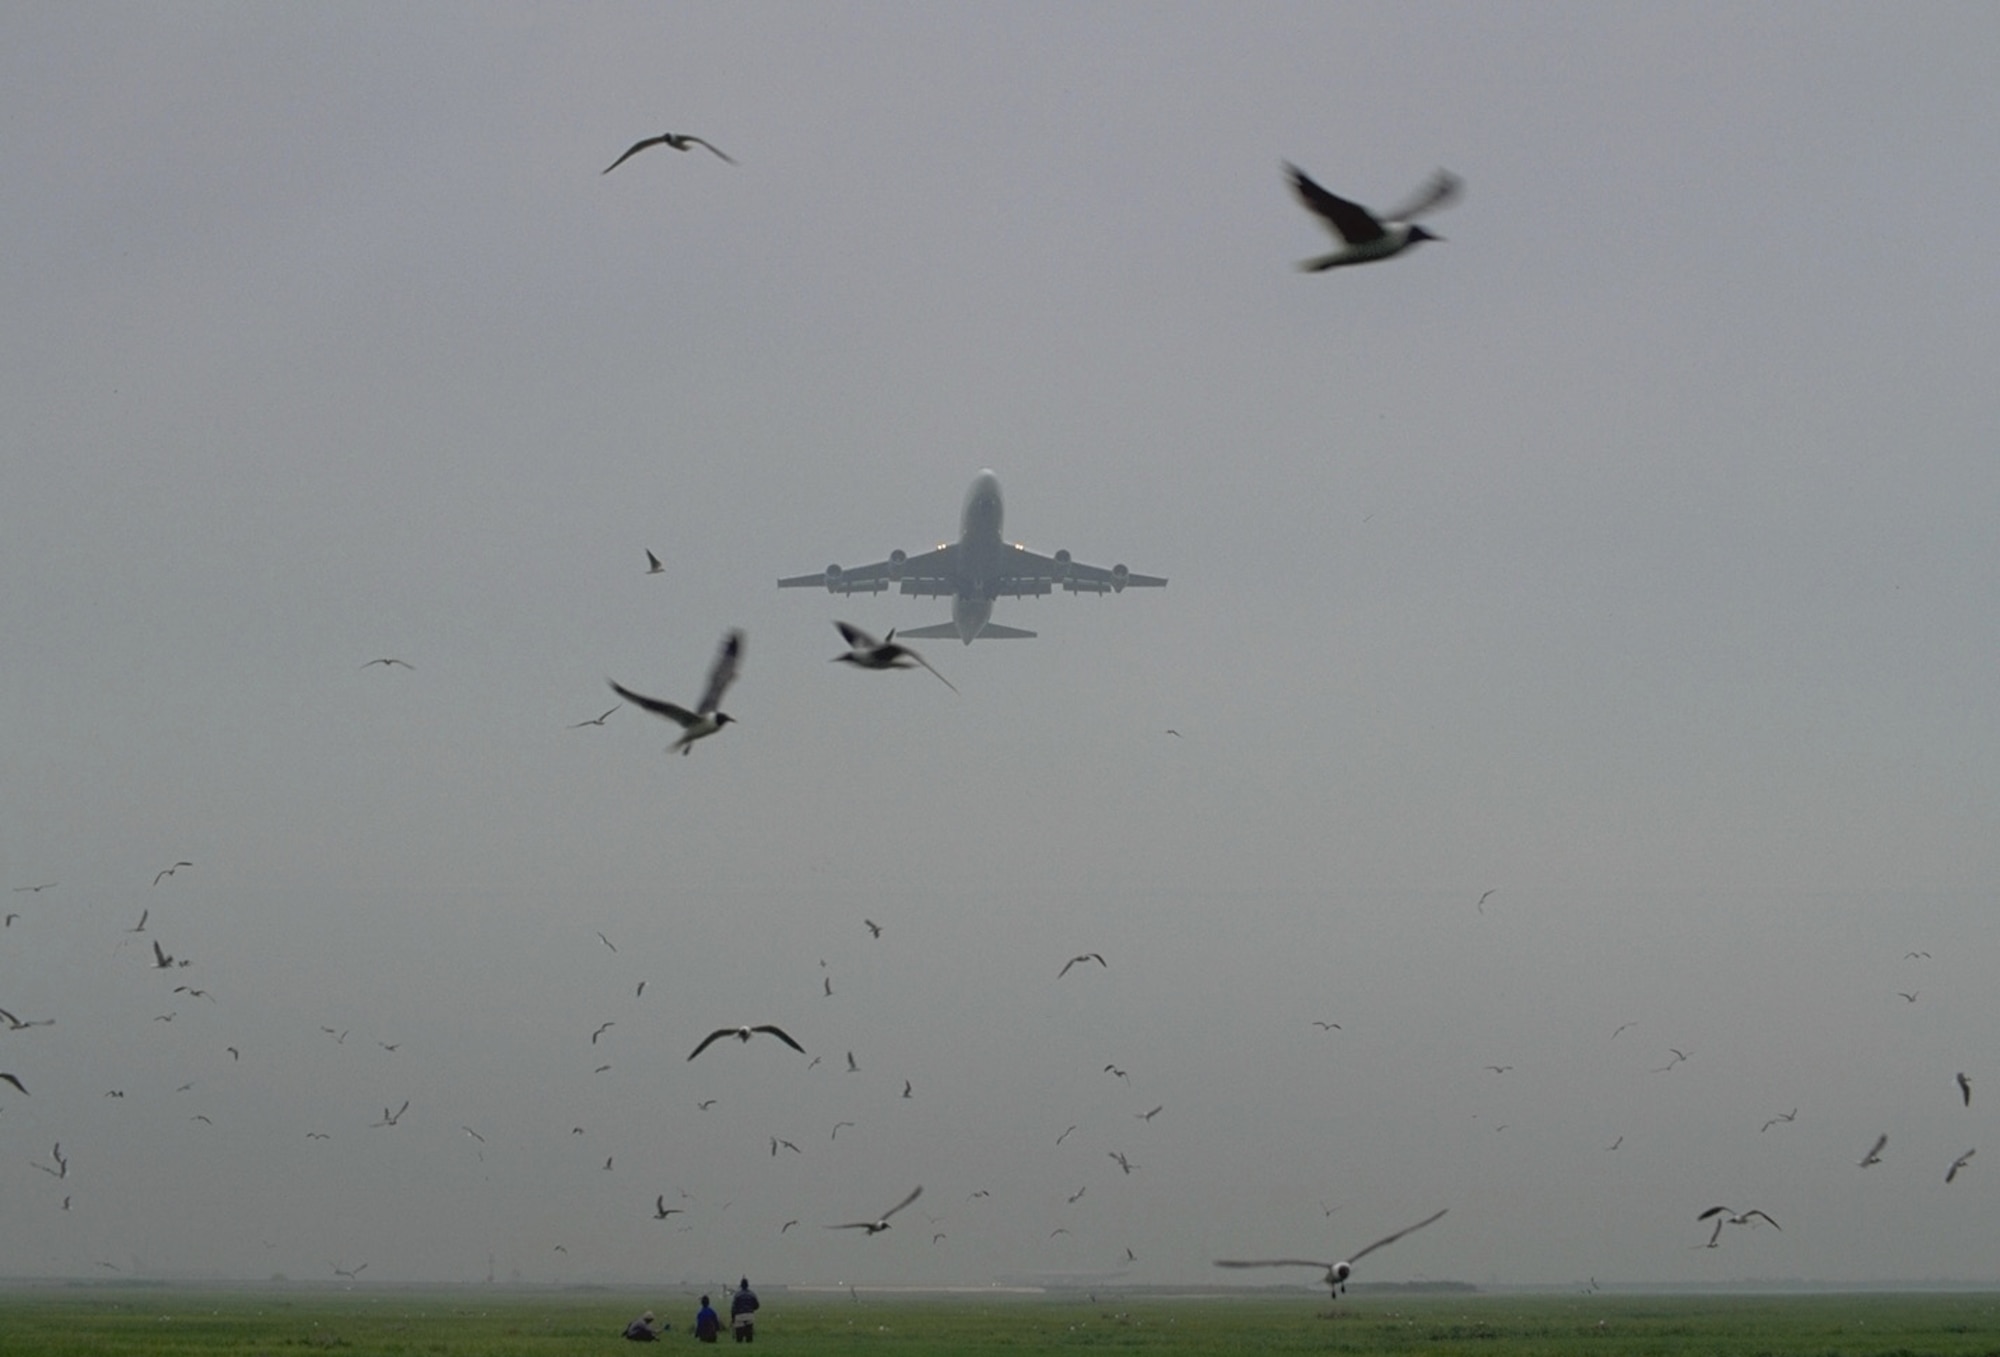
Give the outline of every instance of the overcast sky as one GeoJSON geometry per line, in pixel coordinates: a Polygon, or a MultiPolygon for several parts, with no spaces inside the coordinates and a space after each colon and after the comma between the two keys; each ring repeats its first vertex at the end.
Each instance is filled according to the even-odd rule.
{"type": "Polygon", "coordinates": [[[1336,1257],[1443,1207],[1446,1219],[1366,1261],[1361,1280],[1993,1279],[2000,1252],[2000,727],[1995,718],[2000,489],[2000,11],[1973,5],[1315,5],[13,5],[0,18],[0,573],[0,1007],[39,1027],[1,1032],[0,1206],[0,1276],[190,1275],[394,1280],[948,1282],[1085,1274],[1207,1285],[1217,1256],[1336,1257]],[[1034,641],[925,646],[950,682],[834,666],[836,617],[879,631],[945,621],[946,601],[775,589],[775,579],[943,542],[979,469],[1001,478],[1008,539],[1170,579],[1167,589],[998,603],[1034,641]],[[1284,185],[1282,162],[1382,208],[1447,166],[1467,187],[1421,250],[1366,269],[1296,272],[1328,239],[1284,185]],[[680,759],[668,724],[615,701],[604,680],[690,702],[727,627],[748,632],[732,727],[680,759]],[[810,1055],[761,1039],[684,1057],[711,1027],[779,1022],[810,1055]],[[630,143],[667,129],[704,136],[741,163],[658,147],[600,174],[630,143]],[[1700,1251],[1712,1204],[1776,1217],[1700,1251]],[[880,1213],[920,1183],[925,1196],[876,1238],[822,1228],[880,1213]]]}

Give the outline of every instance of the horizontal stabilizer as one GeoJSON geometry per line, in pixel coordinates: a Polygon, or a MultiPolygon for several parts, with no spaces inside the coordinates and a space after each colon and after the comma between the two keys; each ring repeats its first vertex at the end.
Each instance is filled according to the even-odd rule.
{"type": "MultiPolygon", "coordinates": [[[[919,628],[895,630],[896,639],[913,638],[936,638],[959,639],[959,632],[956,624],[944,623],[919,628]]],[[[993,624],[989,621],[973,639],[1031,639],[1036,637],[1036,632],[993,624]]]]}

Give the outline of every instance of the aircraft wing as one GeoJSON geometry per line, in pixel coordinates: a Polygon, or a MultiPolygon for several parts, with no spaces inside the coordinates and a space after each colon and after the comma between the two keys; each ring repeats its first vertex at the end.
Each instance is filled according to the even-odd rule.
{"type": "Polygon", "coordinates": [[[1018,565],[1008,571],[1009,582],[1001,584],[998,591],[1004,594],[1046,594],[1055,586],[1073,593],[1094,593],[1119,592],[1128,587],[1165,587],[1166,578],[1133,573],[1121,564],[1108,569],[1073,561],[1064,551],[1052,558],[1016,545],[1014,552],[1018,565]]]}
{"type": "Polygon", "coordinates": [[[950,572],[958,548],[948,545],[907,558],[898,551],[888,560],[850,569],[830,566],[823,572],[779,579],[779,588],[822,587],[835,594],[876,593],[897,589],[906,594],[949,595],[957,591],[950,572]]]}

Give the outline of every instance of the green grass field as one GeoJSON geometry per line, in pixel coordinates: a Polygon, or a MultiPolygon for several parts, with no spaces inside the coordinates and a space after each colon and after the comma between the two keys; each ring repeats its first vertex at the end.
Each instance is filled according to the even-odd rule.
{"type": "MultiPolygon", "coordinates": [[[[1712,1354],[1880,1357],[1919,1354],[2000,1354],[2000,1295],[1967,1293],[1781,1296],[1557,1296],[1349,1297],[1331,1319],[1326,1298],[1200,1299],[1110,1297],[1095,1305],[1076,1299],[805,1299],[768,1290],[756,1349],[826,1357],[863,1353],[1016,1354],[1042,1352],[1181,1354],[1282,1353],[1647,1355],[1712,1354]]],[[[0,1292],[0,1357],[166,1357],[173,1355],[336,1352],[434,1357],[581,1357],[642,1351],[617,1336],[631,1316],[649,1306],[674,1325],[664,1344],[695,1346],[687,1330],[693,1307],[676,1294],[368,1291],[232,1291],[191,1288],[49,1287],[0,1292]]]]}

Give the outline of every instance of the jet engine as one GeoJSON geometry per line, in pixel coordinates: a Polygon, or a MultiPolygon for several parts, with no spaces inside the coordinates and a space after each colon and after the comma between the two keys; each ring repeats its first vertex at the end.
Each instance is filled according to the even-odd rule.
{"type": "Polygon", "coordinates": [[[1055,566],[1052,577],[1058,582],[1067,579],[1071,573],[1071,553],[1066,549],[1059,549],[1054,555],[1055,566]]]}
{"type": "Polygon", "coordinates": [[[888,578],[892,581],[898,581],[902,578],[904,565],[907,559],[907,553],[899,548],[890,553],[888,560],[888,578]]]}
{"type": "Polygon", "coordinates": [[[836,590],[842,576],[842,568],[837,564],[830,564],[826,567],[825,574],[826,584],[829,591],[836,590]]]}
{"type": "Polygon", "coordinates": [[[1121,563],[1114,565],[1111,571],[1113,592],[1122,592],[1127,582],[1130,573],[1127,566],[1121,563]]]}

